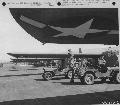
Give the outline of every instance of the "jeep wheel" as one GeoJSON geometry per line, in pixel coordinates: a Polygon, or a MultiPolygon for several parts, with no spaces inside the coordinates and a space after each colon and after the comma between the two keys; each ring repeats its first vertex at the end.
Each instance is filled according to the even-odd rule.
{"type": "Polygon", "coordinates": [[[94,75],[91,73],[86,73],[83,79],[84,79],[84,83],[88,85],[90,85],[94,84],[94,75]]]}
{"type": "Polygon", "coordinates": [[[120,73],[116,73],[110,78],[109,79],[112,84],[113,83],[120,83],[120,73]]]}
{"type": "MultiPolygon", "coordinates": [[[[67,78],[71,79],[72,77],[72,72],[73,71],[69,70],[66,76],[67,78]]],[[[74,75],[74,78],[78,78],[78,76],[76,72],[74,75]]]]}
{"type": "Polygon", "coordinates": [[[72,77],[72,71],[70,69],[67,74],[67,76],[70,80],[72,77]]]}
{"type": "Polygon", "coordinates": [[[101,78],[101,83],[105,83],[106,82],[106,78],[101,78]]]}
{"type": "Polygon", "coordinates": [[[45,72],[43,75],[44,80],[51,80],[52,78],[53,77],[51,72],[45,72]]]}
{"type": "Polygon", "coordinates": [[[68,75],[66,73],[65,78],[65,79],[69,79],[68,75]]]}
{"type": "Polygon", "coordinates": [[[116,78],[116,82],[119,83],[120,83],[120,73],[117,73],[116,78]]]}
{"type": "Polygon", "coordinates": [[[111,83],[115,83],[115,77],[111,77],[109,78],[110,82],[111,83]]]}

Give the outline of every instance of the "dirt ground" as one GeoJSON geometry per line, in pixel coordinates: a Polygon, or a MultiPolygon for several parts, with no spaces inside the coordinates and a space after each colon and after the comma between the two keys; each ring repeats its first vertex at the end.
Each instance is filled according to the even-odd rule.
{"type": "Polygon", "coordinates": [[[52,80],[48,81],[44,81],[42,78],[41,74],[42,72],[42,68],[36,69],[28,69],[27,67],[26,71],[24,67],[24,69],[20,68],[22,70],[18,70],[6,69],[7,70],[1,69],[0,72],[0,105],[68,105],[93,104],[97,104],[108,103],[106,104],[120,103],[120,84],[112,84],[108,82],[106,83],[101,84],[99,81],[96,81],[94,85],[82,85],[78,79],[75,79],[75,83],[73,84],[69,83],[70,80],[68,79],[64,79],[64,77],[56,77],[52,80]]]}

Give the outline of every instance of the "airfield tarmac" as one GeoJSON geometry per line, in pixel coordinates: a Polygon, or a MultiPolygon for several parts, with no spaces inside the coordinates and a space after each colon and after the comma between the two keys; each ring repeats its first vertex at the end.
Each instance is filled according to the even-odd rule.
{"type": "Polygon", "coordinates": [[[43,68],[35,69],[25,69],[27,70],[20,68],[20,70],[15,70],[5,69],[7,70],[0,69],[0,105],[68,105],[93,104],[97,104],[108,103],[106,104],[120,103],[120,84],[112,84],[108,82],[104,83],[101,84],[99,81],[96,81],[94,85],[82,85],[78,79],[75,79],[75,83],[73,84],[69,83],[70,80],[60,76],[53,78],[53,80],[48,81],[44,81],[41,76],[42,70],[39,70],[43,68]]]}

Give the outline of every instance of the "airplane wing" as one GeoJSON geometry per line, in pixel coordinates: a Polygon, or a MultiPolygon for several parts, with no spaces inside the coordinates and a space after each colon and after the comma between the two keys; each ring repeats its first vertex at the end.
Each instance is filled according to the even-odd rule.
{"type": "Polygon", "coordinates": [[[20,20],[22,20],[24,22],[32,25],[39,28],[43,28],[47,26],[46,25],[37,21],[31,19],[27,17],[21,15],[20,20]]]}
{"type": "MultiPolygon", "coordinates": [[[[65,53],[53,54],[55,53],[49,54],[50,53],[46,54],[32,54],[18,53],[6,53],[9,55],[16,58],[22,58],[20,59],[26,58],[27,59],[31,58],[32,60],[32,58],[45,59],[54,59],[52,58],[57,59],[61,59],[69,57],[70,56],[66,53],[65,53]]],[[[103,54],[74,54],[74,57],[98,57],[102,55],[103,54]]]]}
{"type": "Polygon", "coordinates": [[[64,58],[68,55],[64,53],[58,54],[42,54],[44,53],[38,54],[31,54],[27,53],[29,54],[25,53],[6,53],[9,55],[16,58],[43,58],[41,59],[45,58],[43,59],[48,58],[46,59],[53,58],[64,58]]]}
{"type": "Polygon", "coordinates": [[[50,9],[44,8],[9,8],[11,14],[17,23],[30,35],[39,41],[43,43],[47,43],[66,44],[96,44],[119,45],[119,29],[118,9],[116,8],[82,8],[84,9],[78,8],[65,8],[61,9],[57,8],[48,8],[50,9]]]}

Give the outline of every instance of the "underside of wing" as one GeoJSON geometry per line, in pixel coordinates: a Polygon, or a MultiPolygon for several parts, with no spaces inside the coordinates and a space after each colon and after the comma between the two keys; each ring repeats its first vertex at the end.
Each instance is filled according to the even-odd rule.
{"type": "Polygon", "coordinates": [[[118,9],[114,8],[100,8],[102,9],[96,8],[97,9],[91,8],[44,8],[10,8],[10,11],[13,17],[16,21],[26,32],[39,41],[43,43],[50,43],[69,44],[101,44],[114,45],[118,45],[119,43],[119,33],[118,14],[118,9]],[[76,27],[80,28],[80,30],[73,32],[76,27]],[[103,30],[109,30],[107,31],[101,31],[103,30]],[[74,29],[72,30],[68,31],[70,30],[68,29],[74,29]],[[80,36],[75,36],[77,35],[82,35],[80,36]]]}

